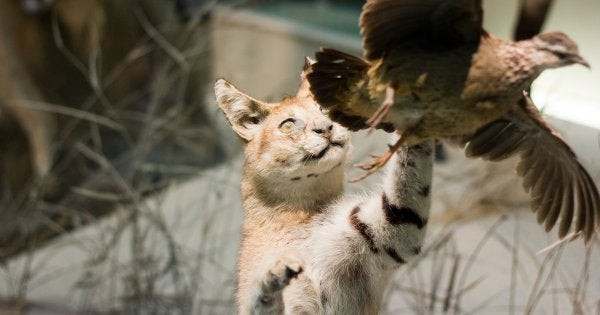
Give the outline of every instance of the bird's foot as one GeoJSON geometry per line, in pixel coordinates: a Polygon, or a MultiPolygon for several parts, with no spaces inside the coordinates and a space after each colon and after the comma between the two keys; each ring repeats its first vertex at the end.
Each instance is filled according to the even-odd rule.
{"type": "Polygon", "coordinates": [[[390,146],[388,151],[380,156],[370,155],[374,159],[367,162],[354,165],[354,166],[359,168],[365,170],[366,172],[360,176],[349,181],[352,182],[357,182],[369,176],[381,168],[390,160],[393,155],[403,144],[403,138],[401,137],[395,144],[390,146]]]}
{"type": "Polygon", "coordinates": [[[386,93],[385,98],[383,102],[372,116],[366,123],[370,126],[369,133],[378,125],[380,124],[387,115],[394,103],[395,89],[390,86],[386,87],[386,93]]]}

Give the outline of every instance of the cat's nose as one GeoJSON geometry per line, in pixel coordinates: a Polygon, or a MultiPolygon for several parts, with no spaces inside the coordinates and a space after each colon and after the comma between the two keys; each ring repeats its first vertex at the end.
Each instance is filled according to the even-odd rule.
{"type": "Polygon", "coordinates": [[[313,132],[322,136],[326,138],[330,138],[331,136],[332,131],[333,127],[333,123],[329,121],[319,121],[321,122],[316,122],[312,130],[313,132]]]}

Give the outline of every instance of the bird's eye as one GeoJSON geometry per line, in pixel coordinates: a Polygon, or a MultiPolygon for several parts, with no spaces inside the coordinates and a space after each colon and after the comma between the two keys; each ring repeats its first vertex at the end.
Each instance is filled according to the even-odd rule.
{"type": "Polygon", "coordinates": [[[288,118],[281,123],[279,127],[279,130],[284,133],[289,133],[293,131],[295,129],[296,125],[296,120],[292,118],[288,118]]]}
{"type": "Polygon", "coordinates": [[[561,60],[565,60],[570,58],[570,54],[569,54],[565,52],[556,52],[555,50],[554,54],[561,60]]]}

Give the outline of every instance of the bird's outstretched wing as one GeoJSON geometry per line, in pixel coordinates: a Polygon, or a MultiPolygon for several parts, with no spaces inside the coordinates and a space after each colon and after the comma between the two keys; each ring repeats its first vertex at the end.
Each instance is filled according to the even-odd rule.
{"type": "Polygon", "coordinates": [[[466,43],[478,43],[482,32],[482,13],[481,0],[405,0],[401,1],[395,0],[368,0],[363,8],[360,20],[361,33],[363,40],[363,47],[366,59],[371,60],[382,58],[386,52],[402,43],[414,43],[426,49],[436,49],[440,50],[451,49],[466,43]]]}
{"type": "MultiPolygon", "coordinates": [[[[315,54],[316,62],[311,66],[313,70],[306,76],[310,84],[310,89],[316,101],[323,107],[329,110],[329,116],[335,121],[353,131],[369,128],[367,122],[369,115],[367,110],[369,105],[372,101],[369,96],[368,85],[369,78],[367,72],[370,66],[365,60],[333,49],[323,48],[315,54]]],[[[390,123],[381,123],[376,127],[390,132],[395,129],[390,123]]]]}
{"type": "Polygon", "coordinates": [[[487,160],[497,161],[519,154],[520,160],[516,172],[523,177],[523,186],[531,195],[531,209],[537,213],[537,221],[545,226],[546,231],[552,229],[560,217],[559,229],[558,233],[560,238],[566,236],[570,229],[573,221],[575,221],[574,232],[581,232],[585,240],[589,241],[594,233],[596,225],[600,225],[600,197],[596,186],[591,177],[578,161],[574,153],[555,131],[549,126],[528,97],[524,95],[518,106],[499,119],[480,128],[473,134],[464,138],[462,143],[466,143],[465,152],[468,157],[481,157],[487,160]]]}

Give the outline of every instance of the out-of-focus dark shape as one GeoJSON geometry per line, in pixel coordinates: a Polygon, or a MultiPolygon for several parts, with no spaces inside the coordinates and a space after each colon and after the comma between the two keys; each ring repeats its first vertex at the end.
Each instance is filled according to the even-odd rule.
{"type": "Polygon", "coordinates": [[[48,10],[54,2],[56,0],[21,0],[21,5],[23,10],[26,14],[33,15],[39,14],[48,10]]]}
{"type": "Polygon", "coordinates": [[[541,30],[554,0],[520,0],[520,13],[514,32],[514,40],[521,40],[530,38],[538,34],[541,30]]]}
{"type": "Polygon", "coordinates": [[[174,0],[177,13],[178,13],[179,17],[182,22],[187,22],[190,20],[191,16],[191,12],[193,4],[193,0],[174,0]]]}
{"type": "Polygon", "coordinates": [[[447,160],[447,153],[445,148],[442,142],[438,141],[436,141],[435,144],[435,156],[434,154],[435,161],[439,163],[444,162],[447,160]]]}

